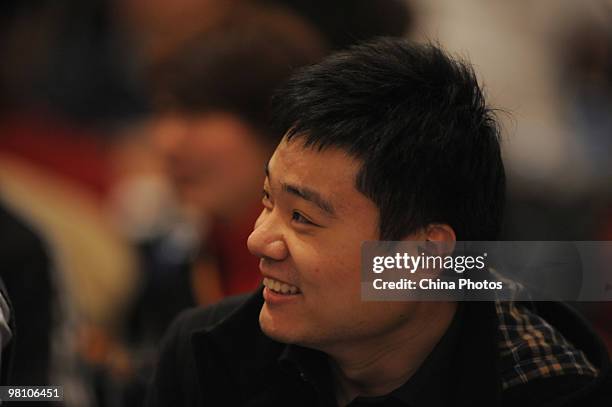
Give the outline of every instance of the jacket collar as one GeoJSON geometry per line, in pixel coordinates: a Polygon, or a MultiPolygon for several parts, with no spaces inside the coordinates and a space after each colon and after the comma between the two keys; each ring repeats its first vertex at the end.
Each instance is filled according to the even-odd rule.
{"type": "Polygon", "coordinates": [[[452,374],[456,379],[455,388],[451,390],[457,395],[457,406],[501,406],[501,385],[499,367],[499,350],[498,345],[499,339],[497,314],[493,302],[465,302],[463,319],[456,350],[457,354],[453,362],[452,374]]]}
{"type": "Polygon", "coordinates": [[[272,340],[263,334],[259,326],[259,313],[263,303],[262,292],[258,290],[247,298],[245,302],[218,323],[210,327],[195,331],[191,337],[191,343],[193,348],[196,368],[201,389],[210,389],[202,395],[206,406],[221,402],[210,394],[224,394],[223,403],[227,405],[244,405],[244,397],[253,398],[258,394],[271,390],[274,386],[272,373],[276,370],[276,360],[283,349],[285,345],[272,340]]]}

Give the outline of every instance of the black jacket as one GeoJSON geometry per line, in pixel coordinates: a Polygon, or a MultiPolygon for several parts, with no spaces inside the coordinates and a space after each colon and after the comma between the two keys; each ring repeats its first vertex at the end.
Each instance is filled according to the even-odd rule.
{"type": "MultiPolygon", "coordinates": [[[[247,297],[236,297],[209,308],[187,310],[172,324],[163,342],[158,366],[147,400],[147,406],[318,406],[320,402],[310,382],[281,368],[277,360],[286,346],[267,338],[259,329],[258,318],[262,302],[261,291],[247,297]]],[[[503,391],[501,383],[498,318],[493,303],[483,302],[464,303],[464,315],[452,363],[452,381],[446,384],[455,401],[452,406],[582,406],[612,406],[612,379],[608,354],[598,338],[581,318],[565,305],[558,303],[537,303],[537,313],[554,326],[577,348],[581,349],[600,373],[596,379],[567,376],[540,379],[503,391]]]]}
{"type": "MultiPolygon", "coordinates": [[[[0,202],[0,277],[3,281],[10,300],[14,318],[10,323],[13,335],[11,342],[11,349],[5,351],[13,354],[9,385],[40,386],[49,385],[49,371],[51,348],[49,337],[52,327],[52,305],[54,297],[52,281],[52,266],[44,243],[40,238],[26,223],[11,212],[0,202]]],[[[2,380],[6,380],[5,371],[2,380]]]]}

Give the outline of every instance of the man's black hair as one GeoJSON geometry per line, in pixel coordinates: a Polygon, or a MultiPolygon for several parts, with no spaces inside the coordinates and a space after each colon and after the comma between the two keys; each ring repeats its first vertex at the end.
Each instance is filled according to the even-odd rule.
{"type": "Polygon", "coordinates": [[[435,45],[418,45],[403,39],[381,38],[333,55],[318,64],[300,70],[273,98],[273,124],[280,135],[285,133],[288,140],[300,137],[306,146],[320,149],[340,148],[361,161],[362,166],[356,180],[356,188],[373,201],[380,210],[380,238],[384,240],[399,240],[431,223],[445,223],[453,228],[459,240],[494,240],[498,236],[505,197],[505,174],[499,146],[499,129],[492,111],[486,104],[473,69],[467,64],[452,58],[435,45]]]}

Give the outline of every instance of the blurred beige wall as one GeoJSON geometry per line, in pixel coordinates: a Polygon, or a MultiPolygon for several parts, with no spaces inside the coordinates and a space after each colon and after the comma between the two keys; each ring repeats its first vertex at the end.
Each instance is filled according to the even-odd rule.
{"type": "Polygon", "coordinates": [[[559,67],[556,59],[561,35],[580,19],[602,19],[611,10],[609,1],[553,0],[526,1],[482,0],[442,0],[434,1],[416,0],[417,24],[413,32],[416,38],[437,41],[449,51],[468,58],[474,65],[485,87],[491,104],[512,114],[500,114],[504,128],[503,146],[507,170],[512,180],[549,189],[557,195],[570,198],[588,186],[589,181],[586,169],[588,160],[583,151],[578,135],[568,126],[564,111],[563,90],[559,82],[559,67]]]}

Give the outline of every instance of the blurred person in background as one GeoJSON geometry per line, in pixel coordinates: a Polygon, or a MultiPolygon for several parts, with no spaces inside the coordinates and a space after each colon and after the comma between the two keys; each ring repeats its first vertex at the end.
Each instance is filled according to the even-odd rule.
{"type": "MultiPolygon", "coordinates": [[[[568,123],[578,136],[577,138],[588,160],[590,188],[607,187],[612,176],[612,164],[610,160],[612,153],[612,95],[612,7],[608,17],[598,21],[594,19],[581,18],[559,35],[558,53],[560,70],[560,80],[565,98],[565,111],[568,123]]],[[[608,197],[612,196],[611,191],[607,190],[608,197]]]]}
{"type": "Polygon", "coordinates": [[[290,10],[312,24],[326,39],[331,49],[341,49],[357,42],[378,36],[401,36],[406,34],[412,26],[413,17],[412,0],[336,0],[332,1],[322,0],[177,0],[170,2],[162,0],[122,0],[116,3],[118,22],[139,51],[139,57],[144,65],[153,65],[166,58],[179,46],[194,36],[211,29],[228,14],[232,14],[234,10],[246,5],[280,7],[290,10]]]}
{"type": "MultiPolygon", "coordinates": [[[[52,264],[47,251],[40,237],[2,203],[0,207],[0,261],[2,265],[0,275],[6,286],[7,291],[13,299],[12,303],[18,320],[19,334],[13,329],[12,334],[15,352],[12,371],[10,377],[7,376],[8,372],[2,369],[2,379],[5,383],[15,385],[46,385],[50,383],[51,365],[51,344],[49,334],[52,330],[54,297],[56,296],[52,281],[52,264]]],[[[9,338],[2,332],[2,345],[7,344],[9,338]]],[[[16,320],[4,319],[14,326],[16,320]]],[[[3,358],[3,365],[8,361],[3,358]]]]}
{"type": "Polygon", "coordinates": [[[113,19],[112,2],[104,0],[85,2],[70,0],[46,1],[10,0],[3,2],[0,30],[0,100],[0,188],[3,202],[32,228],[44,243],[44,251],[37,237],[28,237],[27,231],[4,218],[3,244],[16,250],[5,254],[15,261],[2,270],[16,310],[17,333],[14,384],[64,385],[66,406],[85,406],[98,404],[105,389],[98,389],[97,378],[117,359],[99,337],[115,337],[135,281],[136,263],[133,250],[109,220],[105,201],[113,181],[107,150],[115,126],[129,122],[146,110],[146,103],[130,72],[130,63],[122,35],[117,31],[113,19]],[[27,245],[33,254],[28,260],[27,245]],[[37,260],[44,255],[48,262],[37,260]]]}
{"type": "MultiPolygon", "coordinates": [[[[245,6],[237,8],[217,21],[214,28],[207,28],[152,65],[148,74],[153,94],[154,115],[141,130],[151,136],[153,154],[158,154],[185,216],[196,228],[196,236],[174,210],[161,210],[156,214],[176,222],[136,238],[141,256],[141,281],[125,324],[125,339],[132,357],[133,379],[126,389],[125,405],[134,405],[140,402],[159,340],[170,322],[181,310],[195,305],[212,303],[227,295],[254,290],[260,282],[256,261],[248,253],[244,243],[260,209],[261,173],[266,158],[277,141],[268,128],[268,103],[273,91],[298,67],[318,61],[324,54],[326,47],[319,33],[300,18],[285,10],[245,6]]],[[[134,224],[133,214],[147,213],[155,203],[123,198],[123,205],[126,222],[134,224]]],[[[159,188],[150,184],[145,186],[141,179],[139,188],[159,188]]],[[[169,195],[167,208],[176,205],[169,195]]]]}
{"type": "Polygon", "coordinates": [[[15,349],[15,341],[14,337],[15,333],[15,323],[14,310],[5,286],[0,278],[0,385],[5,386],[11,382],[12,367],[15,349]]]}
{"type": "Polygon", "coordinates": [[[413,1],[409,0],[337,0],[333,1],[319,0],[257,0],[264,4],[274,4],[286,7],[308,20],[323,34],[333,50],[345,49],[354,44],[380,36],[404,36],[408,34],[414,23],[414,18],[412,5],[413,1]]]}
{"type": "MultiPolygon", "coordinates": [[[[166,168],[181,202],[205,222],[200,225],[204,240],[195,270],[188,276],[195,303],[209,303],[227,295],[248,291],[258,286],[257,264],[246,253],[244,242],[259,210],[261,169],[267,156],[277,141],[268,128],[268,102],[274,89],[288,77],[293,69],[318,61],[324,54],[325,46],[319,34],[304,21],[288,12],[274,9],[244,8],[235,11],[214,29],[190,40],[164,61],[156,65],[151,72],[157,115],[151,128],[153,138],[164,160],[166,168]]],[[[169,295],[161,290],[156,298],[169,295]]],[[[165,291],[163,283],[159,288],[165,291]]]]}
{"type": "Polygon", "coordinates": [[[0,347],[2,351],[0,378],[1,385],[49,385],[51,345],[48,339],[53,317],[52,308],[52,264],[47,251],[40,237],[2,203],[0,203],[0,262],[2,266],[0,273],[0,347]],[[19,321],[20,332],[16,332],[16,314],[19,321]],[[12,302],[10,296],[16,298],[12,302]],[[9,346],[11,350],[5,351],[9,346]]]}

